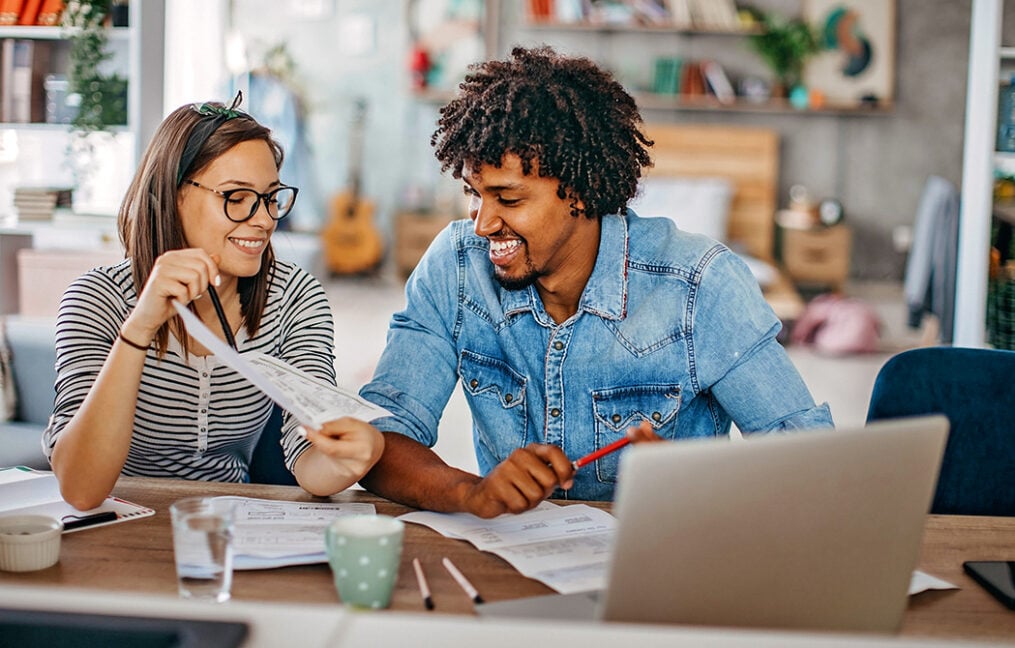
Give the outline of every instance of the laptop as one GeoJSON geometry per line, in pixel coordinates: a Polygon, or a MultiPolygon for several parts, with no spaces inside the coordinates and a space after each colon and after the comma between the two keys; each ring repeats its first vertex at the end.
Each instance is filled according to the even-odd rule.
{"type": "Polygon", "coordinates": [[[613,512],[619,521],[604,591],[486,603],[476,607],[479,615],[833,631],[895,632],[900,627],[948,432],[948,421],[943,415],[880,421],[858,429],[803,431],[748,437],[741,441],[714,439],[633,446],[624,451],[613,512]]]}

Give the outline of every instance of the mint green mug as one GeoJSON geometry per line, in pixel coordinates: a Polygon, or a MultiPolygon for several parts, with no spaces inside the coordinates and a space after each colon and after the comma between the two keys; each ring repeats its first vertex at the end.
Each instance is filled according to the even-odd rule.
{"type": "Polygon", "coordinates": [[[385,608],[389,606],[400,564],[404,526],[402,521],[386,515],[346,515],[336,519],[327,527],[325,535],[326,552],[340,600],[347,605],[363,608],[385,608]]]}

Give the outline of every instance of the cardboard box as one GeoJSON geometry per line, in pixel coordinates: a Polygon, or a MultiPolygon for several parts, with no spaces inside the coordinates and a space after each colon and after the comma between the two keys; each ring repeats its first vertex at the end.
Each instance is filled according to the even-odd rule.
{"type": "Polygon", "coordinates": [[[781,228],[781,259],[786,272],[794,282],[806,284],[828,284],[838,290],[843,290],[849,275],[851,254],[852,232],[847,226],[841,224],[830,227],[796,228],[781,228]]]}
{"type": "Polygon", "coordinates": [[[411,273],[434,238],[441,230],[455,219],[451,216],[428,213],[402,212],[396,215],[395,230],[395,246],[394,255],[396,267],[401,276],[406,277],[411,273]]]}

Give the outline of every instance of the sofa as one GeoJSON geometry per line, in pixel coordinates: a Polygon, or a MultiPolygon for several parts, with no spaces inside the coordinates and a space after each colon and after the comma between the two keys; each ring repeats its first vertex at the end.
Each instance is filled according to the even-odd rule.
{"type": "Polygon", "coordinates": [[[56,376],[55,365],[55,319],[46,317],[28,317],[12,315],[4,317],[4,331],[10,358],[13,382],[15,386],[16,402],[15,413],[12,420],[0,421],[0,467],[22,465],[38,469],[50,470],[49,463],[42,451],[41,437],[51,415],[55,396],[54,385],[56,376]]]}

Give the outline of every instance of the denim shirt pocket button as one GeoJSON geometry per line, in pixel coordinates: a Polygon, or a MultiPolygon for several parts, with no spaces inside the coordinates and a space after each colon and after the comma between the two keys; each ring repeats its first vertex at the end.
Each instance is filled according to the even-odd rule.
{"type": "Polygon", "coordinates": [[[473,413],[473,421],[478,443],[477,454],[480,458],[481,468],[490,469],[505,458],[515,449],[527,443],[527,417],[525,405],[526,379],[501,359],[463,349],[459,359],[459,376],[473,413]]]}

